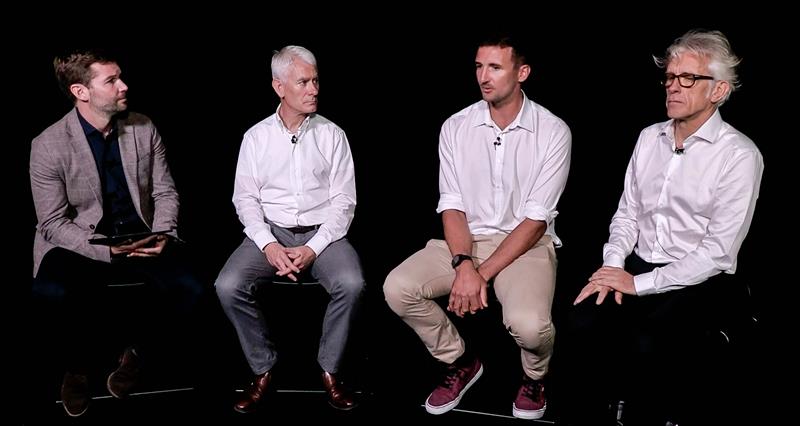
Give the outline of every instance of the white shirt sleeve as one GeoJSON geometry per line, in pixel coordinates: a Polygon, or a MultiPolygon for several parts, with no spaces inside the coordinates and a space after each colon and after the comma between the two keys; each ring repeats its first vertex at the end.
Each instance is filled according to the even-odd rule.
{"type": "Polygon", "coordinates": [[[455,169],[454,150],[454,145],[452,124],[453,120],[448,120],[443,125],[440,133],[439,142],[439,155],[440,159],[439,178],[439,185],[440,197],[436,212],[440,213],[446,210],[452,209],[464,212],[465,208],[462,197],[455,169]]]}
{"type": "Polygon", "coordinates": [[[660,293],[698,284],[719,273],[733,268],[740,248],[750,226],[759,192],[761,178],[763,171],[763,159],[759,152],[752,150],[736,150],[726,164],[715,193],[715,199],[707,232],[697,248],[681,259],[663,267],[658,268],[641,279],[635,280],[637,294],[642,295],[660,293]]]}
{"type": "Polygon", "coordinates": [[[559,199],[565,187],[570,167],[571,143],[571,133],[568,127],[564,125],[553,128],[546,158],[540,172],[530,192],[524,207],[524,213],[527,218],[545,222],[550,225],[558,213],[556,207],[559,199]]]}
{"type": "Polygon", "coordinates": [[[255,147],[256,141],[248,132],[243,139],[239,154],[234,185],[233,202],[240,221],[244,226],[244,232],[262,251],[269,243],[277,241],[271,232],[269,225],[265,220],[264,212],[261,204],[260,193],[262,184],[259,180],[255,155],[255,147]]]}
{"type": "Polygon", "coordinates": [[[341,129],[334,129],[334,146],[332,154],[329,181],[330,202],[327,217],[317,232],[306,244],[318,255],[331,243],[340,239],[345,236],[353,219],[356,203],[356,191],[353,159],[346,135],[341,129]]]}

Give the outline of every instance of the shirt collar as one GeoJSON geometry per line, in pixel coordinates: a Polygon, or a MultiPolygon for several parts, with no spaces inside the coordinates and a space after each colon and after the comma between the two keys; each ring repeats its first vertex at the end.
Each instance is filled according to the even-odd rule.
{"type": "MultiPolygon", "coordinates": [[[[105,137],[100,130],[96,128],[92,125],[85,119],[77,108],[75,108],[79,121],[83,131],[87,138],[96,133],[104,139],[105,137]]],[[[109,134],[110,135],[116,132],[116,118],[112,116],[112,125],[109,134]]]]}
{"type": "Polygon", "coordinates": [[[85,119],[77,108],[76,109],[77,115],[84,134],[88,137],[96,132],[102,136],[101,132],[93,126],[85,119]]]}
{"type": "MultiPolygon", "coordinates": [[[[280,103],[276,109],[275,115],[276,119],[283,131],[288,134],[292,134],[286,126],[279,114],[282,103],[280,103]]],[[[311,119],[314,114],[308,114],[299,127],[296,134],[298,135],[303,133],[309,125],[311,119]]]]}
{"type": "MultiPolygon", "coordinates": [[[[523,90],[522,93],[522,107],[513,121],[509,124],[508,129],[510,131],[517,127],[522,128],[530,132],[534,132],[534,123],[533,110],[523,90]]],[[[484,125],[490,127],[498,128],[497,126],[491,118],[489,110],[488,102],[485,101],[478,104],[478,114],[475,114],[471,126],[476,127],[484,125]]]]}
{"type": "MultiPolygon", "coordinates": [[[[716,140],[723,123],[720,112],[716,109],[712,116],[703,123],[700,128],[687,138],[687,141],[694,137],[709,143],[714,143],[716,140]]],[[[670,119],[661,127],[660,136],[665,136],[670,143],[674,143],[674,119],[670,119]]]]}

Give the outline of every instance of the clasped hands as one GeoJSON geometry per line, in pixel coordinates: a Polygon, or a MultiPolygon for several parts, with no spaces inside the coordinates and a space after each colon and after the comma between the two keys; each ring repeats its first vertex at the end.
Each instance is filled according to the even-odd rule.
{"type": "Polygon", "coordinates": [[[450,295],[447,310],[463,318],[466,313],[474,314],[479,310],[488,307],[487,289],[488,287],[487,280],[474,268],[457,269],[450,295]]]}
{"type": "Polygon", "coordinates": [[[153,235],[136,241],[127,241],[118,245],[110,247],[112,257],[118,258],[125,257],[155,257],[161,254],[169,239],[168,235],[153,235]]]}
{"type": "Polygon", "coordinates": [[[269,264],[277,269],[276,275],[280,276],[284,276],[296,282],[297,280],[297,274],[309,267],[317,257],[315,252],[309,247],[305,245],[296,247],[285,247],[277,242],[272,242],[266,246],[263,250],[269,264]]]}

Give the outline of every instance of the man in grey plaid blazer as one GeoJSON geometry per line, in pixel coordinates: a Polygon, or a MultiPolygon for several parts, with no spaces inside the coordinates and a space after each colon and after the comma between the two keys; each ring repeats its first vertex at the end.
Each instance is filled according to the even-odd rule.
{"type": "Polygon", "coordinates": [[[152,307],[138,310],[143,316],[134,320],[140,327],[137,345],[127,347],[120,358],[120,367],[105,380],[109,392],[118,399],[127,396],[136,383],[140,369],[140,358],[149,346],[141,341],[152,341],[153,331],[185,321],[203,292],[202,286],[175,250],[179,200],[165,157],[165,148],[155,127],[147,117],[127,111],[127,86],[120,77],[121,71],[115,60],[98,51],[80,51],[54,60],[56,76],[63,90],[74,102],[75,108],[33,140],[30,159],[31,188],[38,222],[34,242],[34,276],[33,291],[37,305],[56,318],[59,355],[66,368],[60,395],[69,416],[80,416],[89,407],[89,369],[94,363],[92,346],[119,332],[118,310],[103,293],[109,281],[138,274],[156,291],[158,301],[171,308],[162,312],[168,316],[153,315],[152,307]],[[89,240],[97,237],[150,231],[168,231],[164,234],[132,239],[112,246],[91,244],[89,240]]]}

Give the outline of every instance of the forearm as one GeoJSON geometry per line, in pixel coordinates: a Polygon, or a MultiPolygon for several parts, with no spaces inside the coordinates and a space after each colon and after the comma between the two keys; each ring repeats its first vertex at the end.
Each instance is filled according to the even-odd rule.
{"type": "Polygon", "coordinates": [[[442,212],[442,216],[445,238],[452,255],[461,254],[471,255],[473,239],[468,226],[465,213],[457,210],[446,210],[442,212]]]}
{"type": "Polygon", "coordinates": [[[492,254],[482,263],[478,269],[482,276],[488,280],[494,277],[520,256],[532,248],[544,234],[547,226],[545,222],[525,219],[509,234],[492,254]]]}

